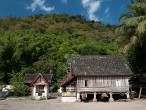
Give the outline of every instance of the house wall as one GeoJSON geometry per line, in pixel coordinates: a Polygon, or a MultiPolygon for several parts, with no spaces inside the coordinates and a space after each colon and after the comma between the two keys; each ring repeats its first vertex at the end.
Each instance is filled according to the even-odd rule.
{"type": "Polygon", "coordinates": [[[44,88],[44,92],[41,94],[43,95],[39,96],[38,97],[37,89],[36,91],[38,84],[37,86],[35,85],[33,86],[32,97],[33,95],[36,99],[40,99],[40,97],[43,96],[47,97],[45,98],[47,99],[49,95],[49,85],[45,85],[44,88]]]}
{"type": "Polygon", "coordinates": [[[76,102],[76,97],[61,97],[62,102],[76,102]]]}
{"type": "Polygon", "coordinates": [[[74,92],[63,92],[62,95],[61,99],[63,103],[64,102],[75,102],[76,100],[76,93],[74,92]]]}
{"type": "Polygon", "coordinates": [[[48,88],[46,84],[44,87],[44,92],[43,96],[47,97],[48,93],[48,88]]]}
{"type": "Polygon", "coordinates": [[[71,84],[67,86],[66,87],[66,92],[75,92],[76,88],[75,90],[75,85],[71,85],[71,84]]]}
{"type": "Polygon", "coordinates": [[[36,96],[36,85],[34,85],[33,88],[32,96],[36,96]]]}
{"type": "Polygon", "coordinates": [[[48,99],[49,93],[49,85],[45,85],[44,90],[44,97],[45,95],[48,99]]]}
{"type": "Polygon", "coordinates": [[[120,76],[118,77],[90,77],[84,76],[82,77],[77,77],[77,92],[128,92],[129,90],[129,81],[128,83],[129,77],[120,76]]]}
{"type": "Polygon", "coordinates": [[[76,81],[73,81],[73,82],[62,88],[63,92],[75,92],[76,90],[76,81]]]}
{"type": "Polygon", "coordinates": [[[62,93],[62,97],[61,98],[62,102],[75,102],[76,100],[76,81],[73,81],[73,82],[64,87],[62,87],[62,91],[63,89],[62,93]]]}

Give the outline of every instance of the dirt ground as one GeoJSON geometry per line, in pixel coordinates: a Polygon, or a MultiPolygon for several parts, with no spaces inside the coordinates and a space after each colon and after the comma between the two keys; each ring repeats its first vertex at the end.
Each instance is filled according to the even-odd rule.
{"type": "Polygon", "coordinates": [[[146,110],[146,99],[140,99],[131,100],[128,102],[92,102],[86,103],[82,102],[66,103],[61,102],[61,100],[60,98],[47,100],[32,100],[24,98],[8,98],[4,100],[0,100],[0,110],[146,110]]]}

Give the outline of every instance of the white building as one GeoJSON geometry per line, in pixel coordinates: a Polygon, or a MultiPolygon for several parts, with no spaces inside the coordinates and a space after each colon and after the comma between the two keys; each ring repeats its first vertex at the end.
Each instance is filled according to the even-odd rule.
{"type": "Polygon", "coordinates": [[[35,99],[39,99],[43,98],[48,99],[50,90],[50,85],[52,78],[52,74],[26,74],[24,80],[25,83],[29,88],[31,95],[34,96],[35,99]]]}

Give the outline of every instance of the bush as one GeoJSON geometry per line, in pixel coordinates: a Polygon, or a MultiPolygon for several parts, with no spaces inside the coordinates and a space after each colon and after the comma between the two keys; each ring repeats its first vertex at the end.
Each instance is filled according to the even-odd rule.
{"type": "Polygon", "coordinates": [[[14,91],[16,96],[23,96],[27,95],[27,90],[28,90],[26,85],[24,83],[24,77],[23,73],[17,73],[14,75],[13,76],[10,81],[10,84],[14,86],[14,91]]]}
{"type": "Polygon", "coordinates": [[[57,92],[59,88],[59,85],[56,83],[53,85],[52,92],[57,92]]]}
{"type": "Polygon", "coordinates": [[[29,96],[29,99],[34,100],[35,100],[35,97],[33,96],[29,96]]]}

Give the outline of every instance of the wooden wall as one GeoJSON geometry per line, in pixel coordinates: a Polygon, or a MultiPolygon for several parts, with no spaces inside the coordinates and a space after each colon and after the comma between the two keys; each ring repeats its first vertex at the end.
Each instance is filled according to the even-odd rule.
{"type": "Polygon", "coordinates": [[[93,92],[91,91],[104,92],[111,92],[109,91],[116,92],[124,92],[129,91],[129,81],[128,83],[129,77],[121,77],[123,76],[115,77],[86,77],[88,76],[84,77],[84,76],[82,77],[77,77],[77,91],[82,92],[86,91],[93,92]],[[86,79],[87,84],[86,86],[85,81],[86,79]]]}
{"type": "Polygon", "coordinates": [[[76,90],[76,82],[74,81],[65,87],[63,92],[75,92],[76,90]]]}

